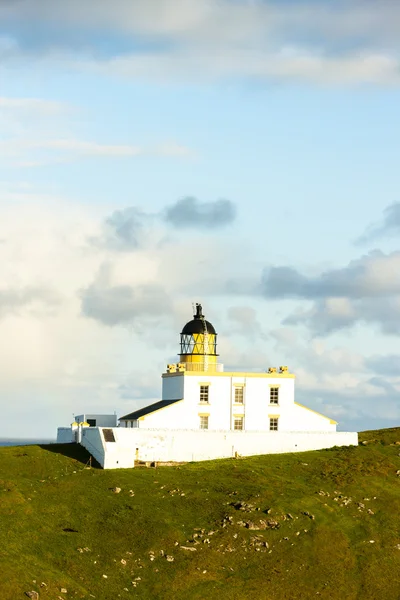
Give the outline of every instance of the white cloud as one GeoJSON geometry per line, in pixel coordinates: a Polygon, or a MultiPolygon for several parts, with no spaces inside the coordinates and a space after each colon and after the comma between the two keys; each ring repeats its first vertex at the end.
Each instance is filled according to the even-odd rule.
{"type": "MultiPolygon", "coordinates": [[[[105,0],[75,0],[55,5],[49,0],[26,0],[0,8],[12,31],[13,20],[33,22],[37,19],[48,27],[37,40],[30,38],[29,51],[34,56],[36,40],[37,56],[45,56],[104,71],[130,77],[154,78],[164,80],[187,78],[197,80],[204,78],[245,77],[305,81],[314,83],[350,85],[364,83],[383,85],[399,85],[400,44],[399,37],[400,7],[394,2],[377,3],[354,0],[344,3],[300,1],[288,4],[275,1],[175,0],[173,11],[169,0],[133,1],[117,0],[111,4],[105,0]],[[105,37],[112,30],[114,38],[107,56],[99,47],[101,58],[95,59],[97,46],[96,34],[100,29],[105,37]],[[76,46],[75,26],[87,29],[86,46],[76,46]],[[58,42],[52,33],[53,22],[62,23],[65,31],[62,42],[58,42]],[[134,42],[137,36],[148,42],[146,51],[136,52],[134,42]],[[132,52],[127,43],[120,51],[117,40],[119,33],[132,42],[132,52]]],[[[24,38],[20,36],[17,44],[4,43],[7,53],[21,53],[26,57],[29,53],[24,48],[24,38]]]]}
{"type": "Polygon", "coordinates": [[[67,112],[72,110],[71,106],[61,102],[51,101],[38,98],[1,97],[0,98],[0,110],[10,112],[10,111],[15,112],[16,111],[26,113],[33,113],[36,117],[41,114],[48,115],[52,115],[67,112]]]}
{"type": "Polygon", "coordinates": [[[193,152],[188,148],[173,142],[160,143],[149,147],[142,145],[103,143],[81,139],[74,135],[73,127],[66,117],[76,109],[66,104],[34,98],[16,98],[0,97],[0,134],[3,138],[0,142],[0,159],[3,167],[35,167],[53,164],[66,163],[86,157],[103,158],[125,158],[141,156],[156,156],[184,158],[194,156],[193,152]]]}

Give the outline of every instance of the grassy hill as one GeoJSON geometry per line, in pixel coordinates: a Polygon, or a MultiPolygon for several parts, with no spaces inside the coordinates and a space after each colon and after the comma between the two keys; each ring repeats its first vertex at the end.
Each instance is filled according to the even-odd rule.
{"type": "Polygon", "coordinates": [[[361,433],[359,447],[188,464],[178,466],[111,471],[85,467],[88,457],[82,448],[73,446],[28,446],[0,448],[0,600],[22,600],[26,591],[38,591],[41,599],[76,598],[107,600],[119,598],[162,599],[266,599],[281,600],[317,598],[348,600],[398,600],[400,596],[400,461],[400,428],[361,433]]]}

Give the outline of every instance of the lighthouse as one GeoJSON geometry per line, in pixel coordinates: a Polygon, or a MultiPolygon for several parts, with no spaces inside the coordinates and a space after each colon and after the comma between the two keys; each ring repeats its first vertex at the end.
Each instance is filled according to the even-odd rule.
{"type": "MultiPolygon", "coordinates": [[[[134,410],[119,418],[118,428],[105,415],[83,415],[81,420],[87,420],[90,426],[82,428],[79,442],[93,455],[104,468],[131,468],[138,461],[188,461],[283,452],[291,452],[358,444],[357,432],[336,432],[336,421],[295,401],[295,376],[287,366],[268,366],[258,371],[248,367],[240,371],[224,370],[217,353],[217,333],[213,324],[204,317],[202,304],[197,303],[193,308],[193,318],[184,325],[180,333],[179,362],[170,364],[162,374],[162,394],[158,401],[134,410]]],[[[74,425],[70,428],[59,428],[58,441],[76,441],[74,425]]]]}

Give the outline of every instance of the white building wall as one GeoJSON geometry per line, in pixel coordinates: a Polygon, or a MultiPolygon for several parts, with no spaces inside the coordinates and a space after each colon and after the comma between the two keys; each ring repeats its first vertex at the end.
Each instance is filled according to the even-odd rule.
{"type": "Polygon", "coordinates": [[[184,373],[175,376],[165,377],[162,378],[162,400],[167,400],[180,399],[184,398],[184,373]]]}
{"type": "Polygon", "coordinates": [[[138,420],[138,426],[141,428],[160,428],[175,429],[181,425],[181,423],[187,421],[186,414],[188,411],[188,405],[182,400],[159,410],[144,416],[138,420]]]}
{"type": "Polygon", "coordinates": [[[279,416],[279,431],[300,430],[308,430],[308,421],[312,430],[333,430],[329,419],[325,419],[312,412],[294,407],[294,378],[255,376],[247,376],[243,374],[227,374],[223,376],[207,374],[195,375],[182,374],[163,377],[163,399],[175,398],[179,389],[184,402],[153,413],[154,417],[146,416],[140,423],[140,427],[150,427],[199,429],[200,423],[200,415],[209,415],[209,430],[233,430],[235,416],[243,416],[245,431],[269,431],[270,416],[279,416]],[[200,385],[209,384],[209,404],[200,402],[200,385]],[[241,385],[244,389],[244,404],[235,403],[235,387],[241,385]],[[270,404],[270,387],[279,387],[279,404],[270,404]],[[173,410],[171,418],[168,413],[173,410]]]}
{"type": "Polygon", "coordinates": [[[74,420],[78,423],[81,423],[87,421],[87,419],[94,420],[96,421],[96,427],[117,427],[117,415],[113,414],[86,414],[76,415],[74,420]]]}
{"type": "Polygon", "coordinates": [[[296,403],[295,402],[292,409],[286,418],[287,420],[287,428],[292,431],[302,431],[306,429],[308,431],[315,431],[319,432],[324,431],[336,431],[336,422],[307,408],[296,403]]]}
{"type": "Polygon", "coordinates": [[[88,428],[83,432],[82,443],[104,468],[133,468],[135,460],[164,462],[171,461],[196,461],[232,457],[237,453],[241,456],[295,452],[358,444],[358,433],[349,432],[255,432],[172,430],[135,429],[117,428],[113,429],[116,442],[103,442],[102,429],[88,428]]]}

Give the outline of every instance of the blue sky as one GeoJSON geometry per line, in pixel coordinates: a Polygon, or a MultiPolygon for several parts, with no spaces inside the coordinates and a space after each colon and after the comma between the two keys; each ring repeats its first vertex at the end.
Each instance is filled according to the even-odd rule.
{"type": "Polygon", "coordinates": [[[285,2],[233,0],[73,1],[56,5],[48,0],[21,0],[0,5],[0,330],[2,336],[0,386],[3,415],[0,436],[52,436],[57,426],[69,423],[73,412],[117,410],[121,414],[160,398],[160,374],[177,353],[180,328],[190,319],[192,302],[200,301],[219,334],[221,361],[229,368],[260,370],[286,363],[297,375],[297,399],[339,421],[341,430],[397,425],[399,420],[400,363],[399,200],[400,8],[389,2],[285,2]]]}

